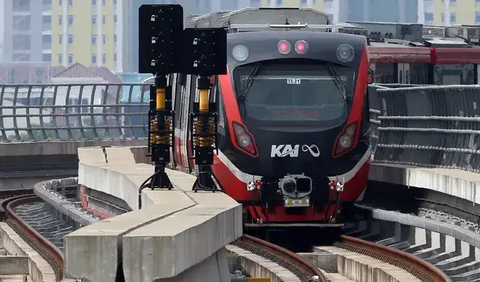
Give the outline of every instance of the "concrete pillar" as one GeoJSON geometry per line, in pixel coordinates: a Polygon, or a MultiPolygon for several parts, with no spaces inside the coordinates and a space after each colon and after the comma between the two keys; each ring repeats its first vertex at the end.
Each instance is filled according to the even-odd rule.
{"type": "Polygon", "coordinates": [[[342,0],[334,0],[333,3],[331,11],[331,14],[333,14],[333,22],[340,22],[340,1],[342,0]]]}
{"type": "Polygon", "coordinates": [[[117,35],[116,50],[117,56],[116,67],[116,71],[119,72],[123,72],[123,33],[124,25],[123,8],[124,4],[123,1],[125,0],[118,0],[117,3],[117,9],[116,13],[117,17],[117,26],[115,31],[116,37],[117,35]]]}
{"type": "Polygon", "coordinates": [[[217,12],[222,10],[221,3],[221,1],[219,0],[212,0],[211,3],[211,11],[213,12],[217,12]]]}
{"type": "Polygon", "coordinates": [[[406,21],[406,1],[404,0],[400,0],[398,1],[399,9],[399,20],[401,23],[405,23],[406,21]]]}
{"type": "Polygon", "coordinates": [[[68,52],[68,2],[67,0],[63,0],[62,3],[62,24],[63,22],[62,29],[62,58],[63,66],[68,66],[68,57],[69,59],[68,52]]]}
{"type": "Polygon", "coordinates": [[[103,24],[102,5],[103,6],[101,1],[97,1],[96,3],[97,31],[96,51],[97,61],[97,66],[102,66],[103,62],[103,51],[102,53],[103,45],[103,36],[102,32],[103,24]]]}
{"type": "Polygon", "coordinates": [[[425,5],[424,0],[418,0],[417,7],[417,22],[420,24],[425,24],[425,5]]]}
{"type": "Polygon", "coordinates": [[[370,9],[369,1],[367,0],[363,0],[362,5],[363,3],[362,9],[363,7],[363,20],[365,21],[369,21],[370,19],[370,12],[369,7],[370,9]]]}
{"type": "Polygon", "coordinates": [[[444,0],[444,21],[445,25],[450,25],[450,0],[444,0]]]}

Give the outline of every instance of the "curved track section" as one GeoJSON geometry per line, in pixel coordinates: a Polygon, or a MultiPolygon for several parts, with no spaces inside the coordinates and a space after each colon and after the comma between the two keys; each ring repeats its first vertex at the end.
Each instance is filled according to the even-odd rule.
{"type": "MultiPolygon", "coordinates": [[[[37,209],[42,202],[37,196],[33,195],[33,190],[20,190],[16,191],[2,191],[0,194],[0,198],[4,199],[2,202],[2,209],[1,211],[2,219],[10,226],[30,245],[51,265],[55,272],[57,281],[61,281],[64,276],[64,258],[61,250],[40,233],[21,216],[25,214],[26,209],[22,207],[28,208],[37,205],[37,209]]],[[[36,210],[35,218],[29,218],[40,223],[45,222],[45,213],[41,214],[40,210],[36,210]]],[[[48,220],[52,220],[52,215],[49,215],[48,220]]],[[[28,211],[28,214],[32,214],[34,211],[28,211]]]]}
{"type": "Polygon", "coordinates": [[[240,248],[270,260],[285,268],[294,274],[303,282],[316,281],[323,282],[327,282],[328,280],[317,267],[307,260],[296,254],[284,248],[261,239],[248,235],[243,235],[243,236],[231,244],[240,248]]]}
{"type": "Polygon", "coordinates": [[[403,269],[419,279],[420,280],[426,282],[446,282],[451,281],[444,273],[435,267],[413,255],[382,245],[374,243],[353,237],[344,235],[342,235],[340,241],[334,243],[334,246],[372,257],[378,260],[385,262],[403,269]]]}

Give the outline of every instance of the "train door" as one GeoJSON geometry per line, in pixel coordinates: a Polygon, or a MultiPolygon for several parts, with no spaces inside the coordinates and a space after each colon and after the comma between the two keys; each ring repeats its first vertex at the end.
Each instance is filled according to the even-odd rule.
{"type": "Polygon", "coordinates": [[[410,64],[408,63],[398,63],[397,66],[397,80],[399,84],[410,84],[410,64]]]}

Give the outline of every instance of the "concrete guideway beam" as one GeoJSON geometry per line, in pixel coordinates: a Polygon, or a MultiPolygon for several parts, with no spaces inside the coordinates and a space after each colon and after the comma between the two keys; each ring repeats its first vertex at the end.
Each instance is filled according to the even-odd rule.
{"type": "Polygon", "coordinates": [[[223,193],[200,192],[196,193],[190,191],[196,177],[191,175],[171,170],[166,170],[174,186],[173,190],[155,190],[145,189],[142,193],[142,209],[138,211],[138,189],[142,182],[153,173],[153,166],[136,162],[132,152],[138,153],[138,148],[103,148],[79,148],[79,184],[98,191],[122,198],[134,211],[104,220],[80,229],[65,236],[65,251],[66,273],[69,278],[82,278],[92,281],[114,281],[116,276],[123,273],[125,281],[140,282],[161,279],[168,281],[195,281],[202,275],[202,281],[230,281],[225,246],[242,235],[242,206],[223,193]]]}
{"type": "Polygon", "coordinates": [[[440,192],[449,195],[464,199],[476,204],[480,204],[480,193],[476,193],[480,186],[480,175],[476,173],[457,169],[453,169],[412,167],[407,165],[385,164],[374,163],[371,167],[369,177],[370,180],[412,187],[423,188],[440,192]]]}

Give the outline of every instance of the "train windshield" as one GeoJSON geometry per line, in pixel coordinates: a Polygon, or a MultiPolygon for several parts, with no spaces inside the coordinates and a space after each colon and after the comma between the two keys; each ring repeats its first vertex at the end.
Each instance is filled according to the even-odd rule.
{"type": "Polygon", "coordinates": [[[283,60],[274,62],[262,62],[238,67],[234,71],[235,84],[240,111],[243,117],[263,121],[288,121],[311,122],[341,123],[346,119],[350,101],[352,100],[355,75],[354,71],[348,68],[323,62],[313,61],[298,63],[287,63],[283,60]]]}

